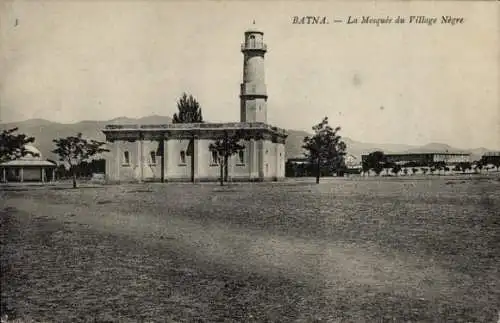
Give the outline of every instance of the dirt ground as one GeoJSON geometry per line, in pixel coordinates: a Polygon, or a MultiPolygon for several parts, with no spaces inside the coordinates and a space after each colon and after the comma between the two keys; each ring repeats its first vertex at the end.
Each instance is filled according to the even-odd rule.
{"type": "Polygon", "coordinates": [[[39,187],[1,187],[0,223],[1,253],[1,311],[10,317],[55,322],[138,322],[496,322],[500,305],[500,181],[496,178],[474,179],[450,178],[420,179],[362,178],[340,179],[332,178],[317,185],[308,181],[289,181],[282,183],[243,183],[220,187],[215,184],[141,184],[113,186],[84,185],[74,191],[67,185],[39,187]]]}

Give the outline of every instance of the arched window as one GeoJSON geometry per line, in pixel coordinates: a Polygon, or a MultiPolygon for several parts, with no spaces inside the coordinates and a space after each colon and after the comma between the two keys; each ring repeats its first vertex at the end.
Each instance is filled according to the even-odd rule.
{"type": "Polygon", "coordinates": [[[182,164],[186,164],[186,153],[183,149],[180,153],[180,163],[182,164]]]}
{"type": "Polygon", "coordinates": [[[251,48],[255,48],[255,37],[254,35],[250,35],[249,39],[250,47],[251,48]]]}

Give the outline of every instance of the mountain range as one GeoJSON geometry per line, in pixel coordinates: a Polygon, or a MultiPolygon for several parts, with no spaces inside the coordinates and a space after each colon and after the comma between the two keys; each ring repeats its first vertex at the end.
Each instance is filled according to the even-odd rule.
{"type": "MultiPolygon", "coordinates": [[[[43,119],[33,119],[12,123],[4,123],[0,124],[0,130],[10,129],[16,127],[20,130],[17,131],[36,138],[34,145],[40,150],[44,158],[57,160],[57,157],[51,152],[54,148],[52,140],[58,138],[69,136],[81,132],[84,137],[91,138],[96,140],[105,141],[105,137],[102,131],[107,124],[160,124],[171,123],[172,119],[170,117],[155,115],[135,119],[133,118],[121,117],[105,121],[99,121],[87,120],[71,124],[66,124],[54,122],[43,119]]],[[[484,147],[473,149],[460,149],[441,143],[431,143],[421,146],[417,146],[401,144],[385,144],[369,143],[356,141],[346,137],[342,137],[348,148],[348,154],[360,160],[362,154],[366,154],[378,150],[388,153],[429,152],[466,152],[471,153],[472,160],[478,160],[485,152],[492,151],[484,147]]],[[[289,129],[285,147],[286,158],[292,158],[303,157],[302,142],[304,137],[311,134],[305,131],[289,129]]]]}

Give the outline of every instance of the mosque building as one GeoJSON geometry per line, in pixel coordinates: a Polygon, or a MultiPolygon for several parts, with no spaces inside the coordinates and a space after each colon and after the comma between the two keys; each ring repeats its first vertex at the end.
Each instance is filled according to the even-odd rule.
{"type": "Polygon", "coordinates": [[[106,156],[106,172],[107,180],[112,182],[133,181],[217,181],[220,177],[220,168],[217,154],[209,149],[210,144],[226,135],[231,136],[238,134],[245,149],[232,156],[228,162],[226,173],[232,181],[276,181],[285,178],[285,142],[287,135],[285,130],[273,126],[267,123],[267,92],[265,80],[264,57],[268,47],[263,40],[264,32],[254,28],[244,32],[244,43],[240,46],[243,57],[243,81],[240,87],[240,122],[220,123],[184,123],[153,125],[107,125],[103,131],[110,151],[106,156]]]}

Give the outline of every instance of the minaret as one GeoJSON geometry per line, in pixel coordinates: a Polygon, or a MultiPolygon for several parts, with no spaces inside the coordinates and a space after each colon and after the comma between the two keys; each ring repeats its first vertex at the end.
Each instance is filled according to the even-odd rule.
{"type": "MultiPolygon", "coordinates": [[[[260,122],[267,123],[267,93],[265,81],[264,64],[264,56],[267,50],[267,46],[263,42],[263,32],[255,28],[251,28],[244,33],[245,41],[241,46],[241,50],[244,56],[243,75],[243,82],[240,89],[240,118],[241,122],[260,122]]],[[[252,23],[255,25],[255,21],[252,23]]]]}

